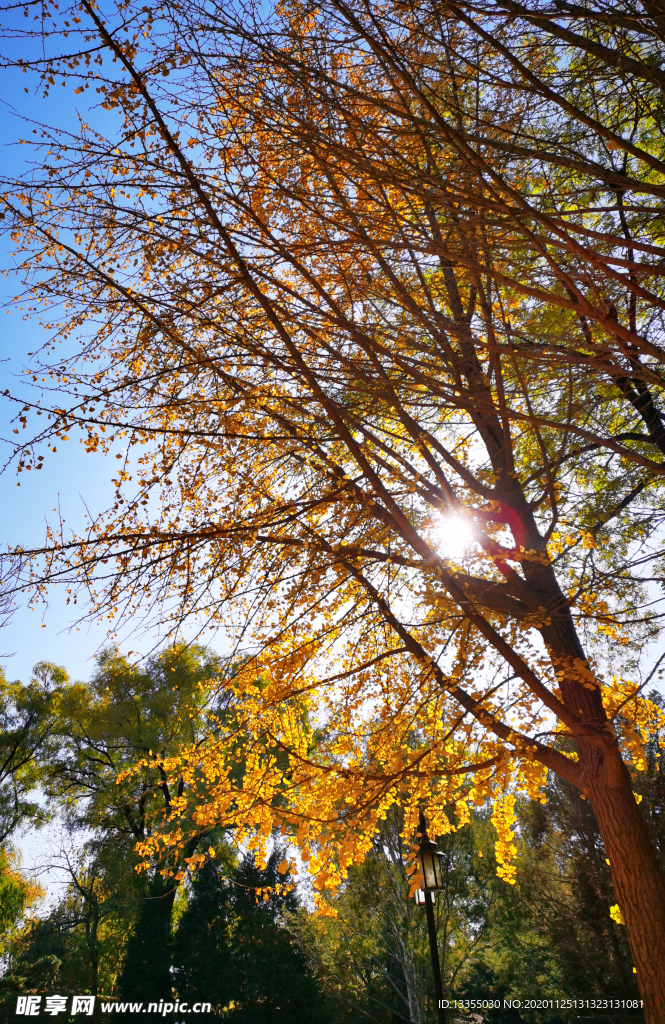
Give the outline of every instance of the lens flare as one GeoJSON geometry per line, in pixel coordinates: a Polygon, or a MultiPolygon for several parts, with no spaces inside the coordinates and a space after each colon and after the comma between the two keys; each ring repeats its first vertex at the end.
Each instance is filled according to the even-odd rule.
{"type": "Polygon", "coordinates": [[[436,528],[437,547],[442,556],[452,558],[459,558],[467,554],[474,540],[472,523],[466,517],[456,514],[449,514],[442,518],[436,528]]]}

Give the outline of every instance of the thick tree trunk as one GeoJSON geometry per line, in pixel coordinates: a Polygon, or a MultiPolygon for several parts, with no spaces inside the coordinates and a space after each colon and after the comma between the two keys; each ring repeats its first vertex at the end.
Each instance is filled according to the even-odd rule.
{"type": "Polygon", "coordinates": [[[626,926],[647,1021],[651,1024],[665,1024],[665,883],[659,867],[651,840],[634,798],[629,774],[616,746],[610,741],[604,749],[578,741],[583,780],[593,807],[609,861],[615,892],[626,926]]]}
{"type": "MultiPolygon", "coordinates": [[[[554,665],[565,674],[560,686],[564,703],[578,714],[591,738],[576,737],[582,788],[588,793],[609,860],[615,894],[625,923],[647,1021],[651,1024],[665,1024],[665,880],[660,870],[653,844],[634,797],[630,777],[611,723],[607,719],[598,686],[582,685],[588,672],[587,683],[594,679],[567,609],[562,609],[542,632],[554,665]]],[[[536,570],[542,590],[546,592],[551,607],[555,607],[555,584],[548,578],[549,569],[536,570]]]]}

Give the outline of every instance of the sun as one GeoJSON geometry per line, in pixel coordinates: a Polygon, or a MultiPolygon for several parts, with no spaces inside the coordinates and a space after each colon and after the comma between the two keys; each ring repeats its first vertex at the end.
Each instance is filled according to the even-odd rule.
{"type": "Polygon", "coordinates": [[[439,551],[444,557],[453,558],[458,558],[468,553],[470,548],[475,542],[472,523],[466,516],[454,513],[449,513],[441,518],[435,529],[436,544],[439,551]]]}

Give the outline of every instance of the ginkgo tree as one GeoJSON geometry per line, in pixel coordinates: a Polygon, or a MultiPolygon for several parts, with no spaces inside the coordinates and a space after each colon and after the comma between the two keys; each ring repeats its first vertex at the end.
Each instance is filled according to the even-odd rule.
{"type": "Polygon", "coordinates": [[[540,799],[546,771],[554,771],[588,797],[599,823],[649,1020],[665,1022],[665,885],[655,849],[632,792],[631,773],[644,767],[643,743],[662,715],[640,692],[658,666],[647,657],[659,635],[662,578],[663,380],[663,24],[655,5],[553,4],[411,0],[263,4],[82,2],[66,9],[27,3],[27,29],[7,15],[7,34],[27,39],[19,65],[47,91],[58,82],[100,103],[74,133],[34,127],[39,163],[19,182],[5,182],[2,200],[31,305],[51,329],[32,376],[51,385],[17,412],[18,433],[34,409],[47,424],[17,443],[18,471],[38,470],[44,451],[79,427],[86,450],[118,454],[115,503],[76,538],[54,523],[43,548],[28,553],[37,595],[57,581],[89,595],[93,614],[132,617],[149,609],[176,635],[185,621],[225,630],[242,653],[232,680],[234,715],[208,744],[163,760],[162,768],[205,794],[193,809],[175,801],[162,832],[143,845],[146,857],[187,841],[185,809],[200,830],[224,823],[250,847],[263,848],[276,826],[297,841],[322,898],[370,848],[372,835],[398,796],[406,806],[405,837],[414,842],[421,807],[439,835],[466,822],[472,805],[493,799],[499,872],[511,882],[515,791],[540,799]],[[48,11],[48,49],[30,58],[30,37],[42,33],[48,11]]]}

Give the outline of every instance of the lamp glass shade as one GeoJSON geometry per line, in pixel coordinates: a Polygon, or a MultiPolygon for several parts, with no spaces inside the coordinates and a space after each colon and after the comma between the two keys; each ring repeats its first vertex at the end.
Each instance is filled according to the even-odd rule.
{"type": "Polygon", "coordinates": [[[441,867],[441,857],[442,855],[437,846],[432,840],[426,838],[421,841],[419,849],[419,855],[423,880],[423,889],[429,891],[435,891],[443,888],[443,883],[441,867]]]}

